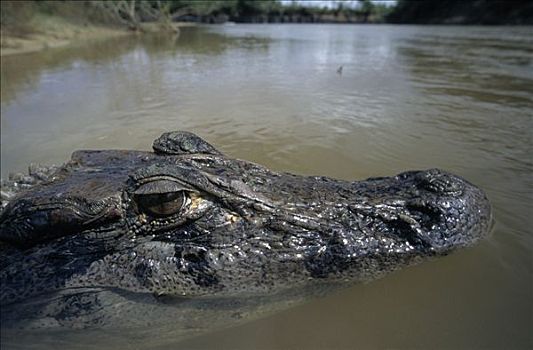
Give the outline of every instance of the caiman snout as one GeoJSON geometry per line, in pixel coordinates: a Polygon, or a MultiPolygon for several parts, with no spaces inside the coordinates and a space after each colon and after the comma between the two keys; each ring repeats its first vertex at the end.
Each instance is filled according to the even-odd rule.
{"type": "Polygon", "coordinates": [[[482,190],[460,177],[438,169],[431,169],[424,171],[403,173],[396,176],[405,185],[412,178],[413,186],[404,187],[408,199],[405,206],[406,212],[403,221],[410,222],[409,228],[416,232],[417,238],[427,246],[432,252],[444,254],[457,247],[470,245],[482,238],[488,233],[492,218],[490,203],[482,190]]]}

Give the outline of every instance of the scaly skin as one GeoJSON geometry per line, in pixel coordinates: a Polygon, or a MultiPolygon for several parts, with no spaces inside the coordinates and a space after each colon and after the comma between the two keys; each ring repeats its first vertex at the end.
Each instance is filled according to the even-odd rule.
{"type": "Polygon", "coordinates": [[[273,172],[259,165],[225,156],[196,135],[184,132],[166,133],[154,142],[154,152],[128,151],[76,151],[69,162],[34,186],[11,197],[0,218],[2,328],[12,329],[130,329],[157,330],[159,335],[187,328],[208,328],[217,322],[227,324],[230,315],[218,320],[213,309],[240,311],[238,319],[249,316],[270,303],[279,305],[311,295],[318,290],[374,279],[399,268],[473,244],[488,233],[490,222],[490,207],[483,191],[459,177],[437,169],[407,172],[388,178],[375,178],[354,182],[273,172]]]}

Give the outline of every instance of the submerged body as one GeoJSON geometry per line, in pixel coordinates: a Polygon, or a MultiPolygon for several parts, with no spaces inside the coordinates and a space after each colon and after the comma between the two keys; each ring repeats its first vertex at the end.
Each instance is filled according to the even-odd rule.
{"type": "Polygon", "coordinates": [[[166,133],[154,142],[154,152],[128,151],[76,151],[70,161],[38,184],[12,198],[0,216],[0,281],[2,285],[0,297],[3,332],[14,334],[20,331],[46,332],[82,329],[83,334],[97,334],[147,341],[148,337],[172,341],[182,336],[225,325],[279,309],[339,286],[374,279],[399,268],[470,245],[486,235],[490,224],[490,207],[483,191],[459,177],[437,169],[407,172],[388,178],[375,178],[354,182],[273,172],[259,165],[227,157],[196,135],[184,132],[166,133]]]}

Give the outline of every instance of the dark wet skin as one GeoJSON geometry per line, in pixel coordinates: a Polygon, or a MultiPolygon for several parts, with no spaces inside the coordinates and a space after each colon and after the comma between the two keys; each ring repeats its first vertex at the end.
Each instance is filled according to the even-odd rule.
{"type": "Polygon", "coordinates": [[[130,151],[76,151],[69,162],[33,186],[10,198],[0,217],[0,298],[3,328],[32,329],[157,329],[161,333],[187,327],[202,328],[202,307],[212,311],[219,305],[234,305],[231,311],[248,310],[245,300],[254,300],[255,310],[260,303],[282,303],[282,299],[302,299],[316,289],[372,280],[394,270],[471,245],[488,234],[491,218],[489,201],[481,190],[460,177],[437,169],[405,172],[395,176],[354,182],[273,172],[257,164],[227,157],[196,135],[184,132],[166,133],[154,142],[154,152],[130,151]]]}

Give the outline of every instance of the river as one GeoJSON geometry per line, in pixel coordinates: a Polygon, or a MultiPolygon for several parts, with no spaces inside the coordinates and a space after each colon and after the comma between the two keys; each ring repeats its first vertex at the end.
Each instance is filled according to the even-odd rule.
{"type": "Polygon", "coordinates": [[[485,190],[494,208],[495,224],[491,236],[475,247],[391,275],[369,284],[356,286],[276,314],[238,326],[184,341],[180,346],[187,349],[362,349],[383,348],[524,349],[533,347],[533,58],[533,27],[398,26],[378,25],[288,25],[243,25],[184,28],[179,35],[134,36],[23,55],[1,57],[1,174],[24,170],[29,163],[62,164],[75,149],[149,149],[153,140],[164,131],[181,129],[195,132],[229,155],[259,163],[276,170],[351,179],[392,175],[408,169],[442,168],[462,176],[485,190]]]}

